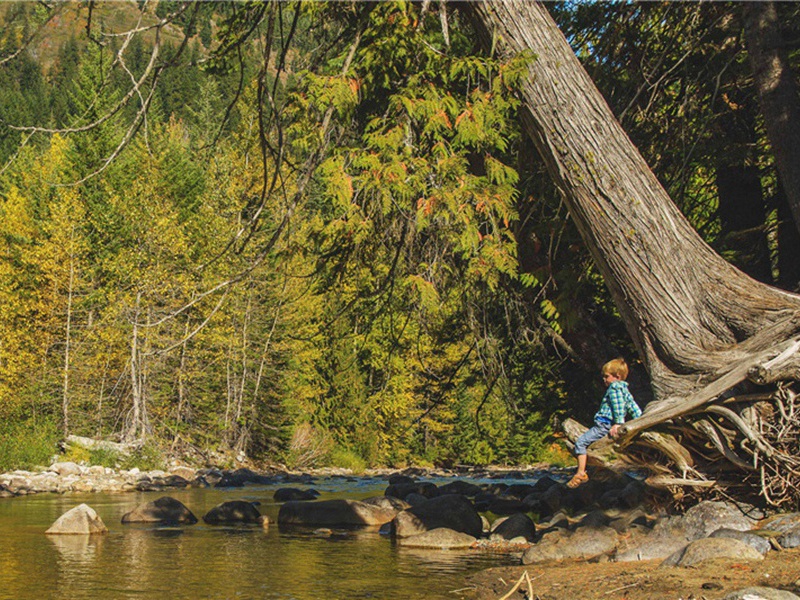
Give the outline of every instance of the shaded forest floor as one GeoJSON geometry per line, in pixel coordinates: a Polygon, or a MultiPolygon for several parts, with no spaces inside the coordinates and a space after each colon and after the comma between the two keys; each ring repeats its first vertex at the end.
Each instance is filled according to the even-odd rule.
{"type": "MultiPolygon", "coordinates": [[[[499,567],[482,571],[468,578],[460,597],[471,600],[498,600],[507,594],[527,571],[532,583],[533,594],[532,600],[717,600],[734,591],[753,586],[761,586],[787,590],[800,595],[800,549],[769,552],[763,561],[709,560],[695,567],[660,567],[661,560],[617,563],[613,562],[592,563],[569,561],[521,566],[499,567]]],[[[521,600],[528,597],[527,583],[523,583],[508,599],[521,600]]]]}

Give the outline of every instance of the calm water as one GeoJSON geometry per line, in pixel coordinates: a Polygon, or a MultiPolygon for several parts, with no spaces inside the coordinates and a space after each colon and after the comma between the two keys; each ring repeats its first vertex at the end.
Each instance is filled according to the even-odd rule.
{"type": "MultiPolygon", "coordinates": [[[[287,484],[223,490],[215,489],[173,490],[167,494],[182,501],[199,518],[220,502],[237,499],[261,502],[259,510],[274,523],[266,530],[253,526],[228,527],[199,524],[179,527],[120,525],[121,516],[140,503],[151,501],[167,493],[146,493],[66,495],[43,494],[0,500],[0,598],[138,599],[253,598],[299,600],[390,599],[405,600],[458,599],[467,574],[492,566],[516,563],[518,558],[471,551],[426,551],[396,547],[390,538],[373,530],[335,531],[333,536],[317,536],[310,530],[279,528],[276,523],[279,505],[272,500],[274,490],[287,484]],[[44,531],[63,513],[83,502],[95,509],[110,530],[106,536],[45,536],[44,531]]],[[[312,487],[323,493],[319,499],[346,497],[360,499],[384,493],[386,482],[378,479],[353,482],[335,479],[318,479],[312,487]]]]}

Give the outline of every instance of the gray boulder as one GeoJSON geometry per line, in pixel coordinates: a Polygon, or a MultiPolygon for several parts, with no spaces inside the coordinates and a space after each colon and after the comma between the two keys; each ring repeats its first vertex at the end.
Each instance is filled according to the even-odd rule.
{"type": "Polygon", "coordinates": [[[405,509],[410,508],[411,505],[407,502],[391,496],[375,496],[362,500],[363,503],[381,508],[398,512],[405,509]]]}
{"type": "Polygon", "coordinates": [[[460,480],[455,480],[439,487],[439,495],[454,494],[458,494],[470,497],[474,497],[483,491],[481,487],[473,483],[460,480]]]}
{"type": "Polygon", "coordinates": [[[195,516],[184,504],[177,500],[167,496],[165,496],[153,501],[138,506],[124,515],[121,520],[122,524],[129,523],[157,523],[192,524],[197,523],[198,519],[195,516]]]}
{"type": "Polygon", "coordinates": [[[722,600],[800,600],[800,597],[791,592],[772,588],[758,586],[754,586],[733,592],[725,596],[722,600]]]}
{"type": "Polygon", "coordinates": [[[222,502],[210,510],[207,514],[203,516],[203,521],[209,524],[253,523],[263,524],[263,520],[260,513],[253,503],[239,500],[222,502]]]}
{"type": "Polygon", "coordinates": [[[460,495],[451,494],[435,497],[419,505],[398,513],[392,522],[392,530],[395,536],[399,538],[417,535],[429,530],[444,527],[470,535],[477,538],[481,535],[482,527],[480,516],[468,499],[460,495]]]}
{"type": "Polygon", "coordinates": [[[544,536],[541,541],[526,550],[522,558],[522,564],[530,564],[553,560],[578,559],[586,560],[609,554],[617,547],[617,534],[613,529],[606,527],[581,527],[573,533],[554,531],[544,536]]]}
{"type": "Polygon", "coordinates": [[[278,524],[283,525],[343,526],[379,526],[392,521],[398,513],[397,509],[374,504],[346,499],[335,499],[319,501],[290,501],[281,506],[278,517],[278,524]]]}
{"type": "Polygon", "coordinates": [[[706,560],[718,558],[725,558],[737,560],[763,560],[763,555],[746,543],[735,538],[705,538],[693,541],[684,548],[674,553],[663,562],[661,566],[671,566],[690,567],[698,564],[706,560]]]}
{"type": "Polygon", "coordinates": [[[658,522],[640,545],[617,553],[615,559],[620,562],[659,559],[667,558],[687,546],[689,542],[707,537],[716,530],[722,528],[746,531],[752,528],[754,521],[746,516],[734,505],[722,502],[705,501],[691,508],[683,515],[666,518],[658,522]]]}
{"type": "Polygon", "coordinates": [[[434,484],[430,482],[411,482],[409,483],[400,483],[390,484],[385,491],[385,495],[398,498],[404,500],[412,493],[419,494],[428,498],[436,497],[440,495],[438,487],[434,484]]]}
{"type": "Polygon", "coordinates": [[[310,489],[305,490],[294,488],[279,488],[273,495],[273,499],[277,502],[295,501],[314,500],[321,495],[316,490],[310,489]]]}
{"type": "Polygon", "coordinates": [[[519,538],[523,538],[528,542],[532,542],[536,536],[536,529],[535,525],[528,515],[523,513],[518,513],[506,518],[499,519],[492,525],[490,539],[511,540],[519,538]]]}
{"type": "Polygon", "coordinates": [[[398,538],[397,543],[401,546],[417,548],[456,549],[471,548],[477,541],[476,537],[460,532],[445,528],[436,528],[411,537],[402,538],[398,538]]]}
{"type": "Polygon", "coordinates": [[[85,504],[81,504],[65,513],[60,517],[53,524],[45,533],[48,534],[71,535],[80,535],[103,534],[109,532],[102,520],[92,508],[85,504]]]}
{"type": "Polygon", "coordinates": [[[745,543],[752,547],[763,555],[770,551],[772,547],[768,539],[755,533],[736,530],[726,528],[722,528],[713,532],[709,537],[716,538],[729,538],[736,539],[745,543]]]}
{"type": "Polygon", "coordinates": [[[62,477],[72,475],[81,475],[83,471],[81,467],[75,463],[70,461],[64,462],[56,462],[49,467],[50,471],[55,473],[62,477]]]}

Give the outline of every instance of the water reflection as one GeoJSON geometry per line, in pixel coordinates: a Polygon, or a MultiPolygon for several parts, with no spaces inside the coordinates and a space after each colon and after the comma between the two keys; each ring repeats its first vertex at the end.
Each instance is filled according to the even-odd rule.
{"type": "MultiPolygon", "coordinates": [[[[430,551],[397,547],[389,537],[372,528],[298,528],[220,525],[159,526],[151,524],[121,525],[120,517],[137,505],[155,499],[154,493],[114,495],[32,496],[0,500],[0,596],[27,598],[102,598],[137,599],[254,598],[297,600],[372,598],[415,600],[458,599],[449,591],[463,587],[466,575],[479,569],[510,562],[509,557],[488,557],[475,552],[430,551]],[[83,501],[96,510],[111,531],[105,536],[45,536],[44,532],[64,511],[83,501]]],[[[279,506],[272,499],[274,488],[253,486],[243,490],[179,490],[169,494],[200,515],[225,500],[244,499],[260,502],[259,510],[275,523],[279,506]]],[[[326,498],[377,495],[386,487],[378,480],[373,485],[336,481],[315,486],[324,492],[326,498]]]]}
{"type": "Polygon", "coordinates": [[[105,539],[105,535],[48,535],[47,538],[58,551],[59,557],[63,566],[67,569],[93,562],[102,549],[105,539]]]}

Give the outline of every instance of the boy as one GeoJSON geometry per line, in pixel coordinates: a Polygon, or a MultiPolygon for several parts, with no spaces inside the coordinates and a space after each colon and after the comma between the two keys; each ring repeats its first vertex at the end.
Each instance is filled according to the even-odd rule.
{"type": "Polygon", "coordinates": [[[613,438],[617,435],[620,425],[624,423],[629,412],[634,419],[643,414],[629,390],[626,380],[628,373],[628,366],[623,358],[619,358],[610,361],[603,366],[602,371],[604,384],[608,387],[601,403],[600,408],[594,417],[594,425],[576,440],[574,452],[577,458],[578,466],[576,473],[566,485],[571,488],[575,488],[587,482],[589,478],[586,472],[587,457],[586,453],[589,445],[609,435],[613,438]]]}

